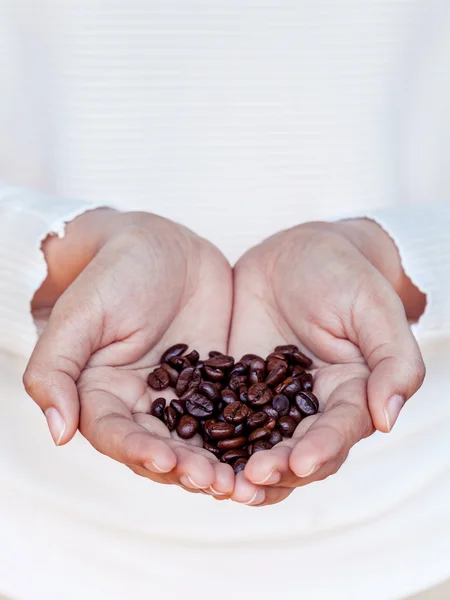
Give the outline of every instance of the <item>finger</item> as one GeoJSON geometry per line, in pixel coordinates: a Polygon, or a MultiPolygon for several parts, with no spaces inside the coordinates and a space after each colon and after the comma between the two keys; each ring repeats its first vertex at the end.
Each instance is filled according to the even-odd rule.
{"type": "Polygon", "coordinates": [[[231,498],[233,501],[251,506],[255,506],[263,503],[265,499],[265,494],[264,489],[248,481],[243,472],[239,472],[236,476],[234,490],[231,498]]]}
{"type": "Polygon", "coordinates": [[[233,470],[231,466],[217,461],[214,465],[215,475],[215,481],[213,485],[208,488],[207,492],[212,495],[224,498],[229,497],[232,495],[234,488],[234,483],[235,479],[233,470]]]}
{"type": "Polygon", "coordinates": [[[370,411],[375,428],[383,432],[389,432],[393,427],[404,404],[422,385],[425,374],[425,367],[419,348],[408,324],[402,303],[397,295],[383,278],[379,277],[356,303],[354,311],[354,326],[359,346],[372,372],[368,385],[368,399],[370,411]]]}
{"type": "Polygon", "coordinates": [[[173,442],[173,449],[177,458],[177,465],[174,474],[179,481],[181,485],[187,488],[197,490],[205,490],[215,485],[215,471],[209,459],[201,453],[202,449],[190,448],[186,445],[181,443],[173,442]]]}
{"type": "Polygon", "coordinates": [[[276,504],[286,499],[294,490],[293,488],[285,488],[279,487],[273,486],[275,487],[264,487],[265,496],[265,500],[260,504],[256,505],[256,507],[262,507],[276,504]]]}

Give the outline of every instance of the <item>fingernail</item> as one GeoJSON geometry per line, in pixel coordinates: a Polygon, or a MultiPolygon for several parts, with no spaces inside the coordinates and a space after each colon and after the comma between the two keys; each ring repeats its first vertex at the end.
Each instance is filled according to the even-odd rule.
{"type": "Polygon", "coordinates": [[[321,465],[319,464],[313,464],[308,470],[307,466],[303,471],[297,471],[296,469],[295,474],[300,478],[304,478],[308,477],[312,475],[319,469],[321,465]]]}
{"type": "Polygon", "coordinates": [[[167,473],[171,471],[173,469],[168,469],[160,467],[155,461],[150,461],[152,462],[146,463],[145,462],[144,466],[147,470],[159,472],[157,473],[167,473]]]}
{"type": "Polygon", "coordinates": [[[207,488],[210,486],[201,486],[196,483],[191,477],[185,474],[180,477],[180,482],[183,486],[192,488],[196,489],[200,489],[202,490],[207,488]]]}
{"type": "Polygon", "coordinates": [[[259,489],[255,493],[251,499],[247,502],[245,504],[249,506],[252,506],[260,504],[264,501],[265,497],[265,494],[263,490],[259,489]]]}
{"type": "Polygon", "coordinates": [[[275,484],[279,482],[281,478],[281,474],[277,471],[276,470],[272,470],[266,477],[266,478],[262,480],[257,482],[256,481],[252,482],[258,485],[270,485],[275,484]]]}
{"type": "Polygon", "coordinates": [[[384,410],[386,421],[387,428],[388,432],[392,429],[396,422],[400,412],[405,402],[402,396],[398,395],[393,395],[388,401],[386,406],[384,410]]]}
{"type": "Polygon", "coordinates": [[[216,495],[219,496],[227,495],[226,493],[220,492],[216,490],[215,489],[213,486],[209,486],[208,490],[210,494],[216,495]]]}
{"type": "Polygon", "coordinates": [[[48,426],[54,442],[56,446],[59,446],[61,442],[67,427],[65,422],[63,418],[56,408],[50,406],[45,412],[45,416],[47,420],[48,426]]]}

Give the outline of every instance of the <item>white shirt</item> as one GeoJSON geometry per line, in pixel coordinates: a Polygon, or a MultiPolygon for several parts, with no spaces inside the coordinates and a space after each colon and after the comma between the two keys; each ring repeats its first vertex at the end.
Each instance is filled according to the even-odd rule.
{"type": "Polygon", "coordinates": [[[164,0],[41,0],[37,1],[0,0],[0,295],[0,592],[21,600],[161,598],[271,597],[358,600],[400,598],[450,577],[450,415],[448,361],[450,354],[450,136],[448,62],[450,55],[450,9],[447,0],[248,0],[164,0]],[[28,304],[47,272],[38,246],[51,230],[63,235],[64,223],[90,206],[89,202],[153,211],[186,224],[218,245],[231,261],[263,237],[296,223],[350,213],[375,217],[396,240],[408,275],[427,295],[428,305],[416,331],[429,370],[424,387],[408,404],[390,436],[376,435],[358,445],[338,475],[293,493],[285,502],[269,508],[252,509],[144,481],[92,449],[81,436],[63,449],[52,446],[42,415],[22,390],[20,376],[37,337],[28,304]]]}

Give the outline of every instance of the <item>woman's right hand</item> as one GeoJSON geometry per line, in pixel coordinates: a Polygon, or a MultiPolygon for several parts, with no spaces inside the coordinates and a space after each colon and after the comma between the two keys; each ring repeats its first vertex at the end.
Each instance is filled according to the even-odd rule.
{"type": "Polygon", "coordinates": [[[225,352],[231,317],[232,301],[232,273],[230,265],[216,248],[187,229],[165,219],[146,213],[117,213],[112,231],[93,258],[55,303],[46,328],[34,351],[24,376],[25,389],[46,415],[56,445],[70,442],[79,426],[81,432],[98,451],[128,466],[136,473],[162,483],[178,484],[189,490],[206,489],[218,495],[231,495],[235,477],[230,466],[219,462],[213,455],[195,444],[182,441],[159,420],[149,415],[152,400],[164,394],[154,392],[146,385],[148,374],[159,363],[162,352],[174,343],[185,342],[203,355],[213,348],[225,352]]]}

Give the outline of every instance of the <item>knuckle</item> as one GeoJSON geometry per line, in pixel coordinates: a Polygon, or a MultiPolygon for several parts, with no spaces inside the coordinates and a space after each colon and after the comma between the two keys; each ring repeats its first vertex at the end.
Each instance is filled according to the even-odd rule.
{"type": "Polygon", "coordinates": [[[39,370],[32,366],[28,366],[24,373],[22,380],[25,389],[28,395],[34,399],[38,393],[42,385],[42,376],[39,370]]]}

